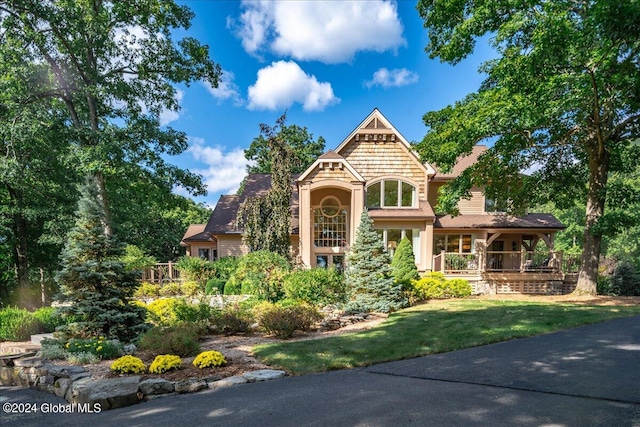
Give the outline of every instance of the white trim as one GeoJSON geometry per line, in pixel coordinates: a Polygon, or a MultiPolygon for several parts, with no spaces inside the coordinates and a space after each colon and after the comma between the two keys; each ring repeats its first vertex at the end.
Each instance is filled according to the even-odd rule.
{"type": "Polygon", "coordinates": [[[308,175],[310,175],[316,168],[323,169],[322,165],[327,164],[331,164],[336,163],[340,164],[339,168],[341,169],[346,168],[352,175],[355,179],[361,182],[365,182],[364,178],[344,159],[326,159],[318,158],[297,180],[299,183],[307,179],[308,175]]]}
{"type": "MultiPolygon", "coordinates": [[[[364,128],[372,119],[376,119],[381,122],[383,126],[387,128],[392,132],[392,136],[397,135],[396,142],[400,142],[402,147],[412,156],[414,161],[425,171],[429,178],[433,177],[436,173],[435,169],[427,162],[422,163],[418,154],[404,137],[376,107],[340,144],[334,151],[339,154],[341,150],[343,150],[356,135],[362,132],[366,134],[369,133],[377,133],[364,128]]],[[[365,142],[368,138],[365,135],[365,142]]],[[[391,142],[395,141],[392,137],[391,142]]]]}

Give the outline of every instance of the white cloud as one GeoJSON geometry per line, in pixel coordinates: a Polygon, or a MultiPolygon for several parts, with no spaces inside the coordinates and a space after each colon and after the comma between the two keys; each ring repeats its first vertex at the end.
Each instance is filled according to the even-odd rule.
{"type": "Polygon", "coordinates": [[[193,158],[198,161],[205,164],[206,168],[193,171],[203,176],[208,192],[212,193],[235,194],[239,186],[246,174],[246,169],[248,162],[244,156],[244,150],[239,147],[227,152],[224,148],[217,146],[213,147],[205,146],[205,142],[202,138],[194,137],[189,137],[191,145],[187,151],[192,154],[193,158]]]}
{"type": "Polygon", "coordinates": [[[248,108],[252,110],[276,110],[289,107],[296,102],[302,104],[304,111],[321,111],[327,106],[341,101],[334,94],[330,82],[318,82],[315,76],[306,74],[294,61],[278,61],[258,71],[256,83],[248,88],[248,108]]]}
{"type": "Polygon", "coordinates": [[[209,82],[202,82],[209,93],[221,102],[230,98],[233,102],[233,105],[237,107],[242,106],[244,102],[240,95],[238,86],[234,83],[235,75],[229,71],[223,70],[223,73],[218,83],[218,87],[214,88],[209,82]]]}
{"type": "Polygon", "coordinates": [[[417,82],[419,78],[418,74],[411,71],[405,68],[388,70],[387,68],[379,68],[373,75],[372,79],[364,82],[364,85],[369,88],[376,86],[380,86],[384,88],[399,87],[415,83],[417,82]]]}
{"type": "Polygon", "coordinates": [[[242,41],[243,48],[250,54],[259,56],[261,50],[267,49],[279,55],[291,57],[298,60],[315,60],[327,63],[349,62],[357,52],[364,51],[382,52],[395,50],[407,44],[402,35],[403,27],[398,14],[396,1],[380,0],[343,2],[333,1],[285,1],[281,2],[261,1],[242,1],[244,11],[238,20],[228,20],[228,25],[242,41]]]}

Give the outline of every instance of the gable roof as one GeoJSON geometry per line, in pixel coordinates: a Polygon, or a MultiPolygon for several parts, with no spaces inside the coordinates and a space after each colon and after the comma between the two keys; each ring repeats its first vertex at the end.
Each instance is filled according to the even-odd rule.
{"type": "Polygon", "coordinates": [[[216,239],[209,232],[205,231],[206,224],[191,224],[188,228],[180,242],[180,246],[188,246],[187,243],[194,242],[216,242],[216,239]]]}
{"type": "Polygon", "coordinates": [[[380,133],[384,138],[387,135],[392,135],[392,142],[397,143],[419,166],[425,170],[426,174],[430,176],[434,175],[436,171],[430,164],[421,162],[419,156],[408,141],[404,137],[389,121],[376,107],[348,136],[347,136],[336,149],[335,152],[339,154],[349,145],[354,142],[354,138],[361,133],[367,134],[372,133],[375,141],[380,133]]]}
{"type": "Polygon", "coordinates": [[[330,149],[329,151],[320,156],[318,159],[299,176],[298,181],[303,181],[318,167],[322,168],[324,165],[329,164],[332,169],[335,163],[339,168],[343,168],[347,170],[355,180],[362,182],[366,181],[349,163],[344,157],[330,149]]]}
{"type": "Polygon", "coordinates": [[[434,167],[436,171],[436,174],[433,179],[437,181],[440,180],[451,180],[459,176],[463,171],[477,162],[479,157],[486,151],[488,150],[488,147],[483,145],[477,145],[473,147],[472,152],[468,155],[459,157],[456,163],[450,171],[446,173],[440,172],[438,166],[434,164],[434,167]]]}
{"type": "MultiPolygon", "coordinates": [[[[241,204],[248,198],[258,196],[265,195],[271,187],[271,175],[267,174],[249,174],[245,179],[243,191],[241,195],[221,195],[217,204],[206,225],[205,230],[213,235],[228,234],[242,234],[242,230],[236,227],[236,222],[237,214],[241,204]]],[[[297,185],[292,182],[291,215],[291,225],[293,234],[297,234],[299,217],[298,212],[298,192],[297,185]]],[[[292,180],[296,179],[298,175],[293,175],[292,180]]]]}

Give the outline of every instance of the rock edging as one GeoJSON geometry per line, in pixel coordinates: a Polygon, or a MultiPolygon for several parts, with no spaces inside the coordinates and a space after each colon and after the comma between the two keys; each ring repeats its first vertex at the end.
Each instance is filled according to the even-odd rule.
{"type": "Polygon", "coordinates": [[[60,366],[50,364],[40,357],[25,357],[11,361],[13,366],[0,366],[0,385],[29,387],[37,390],[51,393],[63,398],[73,404],[87,404],[91,407],[98,406],[103,410],[133,405],[141,401],[171,395],[196,392],[207,389],[214,389],[252,382],[265,381],[285,377],[285,371],[266,369],[247,372],[241,375],[225,378],[216,377],[194,378],[173,382],[160,378],[153,378],[140,381],[140,376],[124,376],[116,378],[93,380],[90,373],[81,366],[60,366]]]}

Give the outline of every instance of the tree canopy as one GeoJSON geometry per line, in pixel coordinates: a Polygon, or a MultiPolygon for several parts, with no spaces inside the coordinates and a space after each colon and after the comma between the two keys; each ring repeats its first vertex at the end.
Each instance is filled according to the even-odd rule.
{"type": "Polygon", "coordinates": [[[39,80],[24,82],[32,90],[24,103],[50,98],[60,101],[64,107],[69,128],[65,140],[79,148],[76,160],[96,179],[100,190],[98,194],[107,216],[106,233],[110,232],[110,212],[104,175],[115,172],[123,161],[141,165],[169,182],[177,183],[196,194],[205,192],[200,177],[169,164],[163,159],[162,154],[178,154],[187,148],[186,134],[160,126],[159,116],[163,109],[178,109],[175,84],[203,80],[217,86],[221,68],[209,59],[208,48],[189,36],[174,42],[173,31],[180,28],[188,29],[194,13],[170,0],[155,0],[116,2],[96,0],[65,1],[59,0],[1,0],[0,5],[0,27],[3,50],[22,45],[27,54],[22,60],[42,64],[44,69],[39,80]]]}
{"type": "Polygon", "coordinates": [[[169,163],[166,157],[183,152],[187,147],[186,135],[161,123],[162,111],[179,109],[176,85],[205,80],[216,87],[221,72],[220,67],[209,58],[209,48],[190,37],[176,38],[177,30],[188,28],[194,13],[172,0],[135,0],[123,2],[108,2],[100,0],[0,0],[0,182],[0,244],[14,249],[11,257],[1,256],[3,275],[11,278],[14,265],[17,272],[17,282],[26,285],[33,265],[56,269],[58,256],[73,222],[73,209],[78,196],[75,186],[83,176],[92,176],[100,190],[95,194],[105,210],[105,234],[112,234],[112,228],[130,243],[163,260],[175,258],[177,244],[186,225],[185,217],[200,223],[206,216],[206,209],[170,192],[176,184],[195,195],[205,193],[201,177],[169,163]]]}
{"type": "MultiPolygon", "coordinates": [[[[304,172],[319,156],[323,154],[325,146],[325,139],[321,136],[316,140],[313,139],[313,134],[309,133],[306,127],[300,127],[294,124],[285,126],[283,122],[283,126],[279,130],[279,137],[288,144],[291,149],[292,160],[291,158],[291,173],[296,174],[304,172]]],[[[272,157],[270,153],[269,142],[262,133],[252,141],[248,149],[245,150],[245,158],[251,162],[247,167],[247,173],[265,173],[267,174],[272,172],[272,157]]]]}
{"type": "Polygon", "coordinates": [[[564,207],[581,197],[586,203],[586,216],[583,244],[582,266],[576,292],[595,294],[598,262],[600,254],[609,176],[616,171],[627,173],[631,158],[637,163],[640,150],[632,142],[640,133],[640,3],[631,0],[574,2],[569,0],[518,2],[503,1],[489,2],[420,0],[417,7],[430,37],[426,50],[432,58],[455,64],[473,52],[477,39],[488,36],[498,57],[483,64],[480,71],[487,76],[478,91],[443,109],[425,114],[424,121],[430,130],[416,147],[425,160],[432,161],[445,170],[453,165],[459,155],[468,154],[479,141],[492,145],[474,167],[468,169],[448,189],[441,199],[441,208],[455,213],[457,201],[473,186],[486,186],[487,196],[500,202],[506,212],[521,213],[527,205],[551,200],[564,207]]]}
{"type": "Polygon", "coordinates": [[[253,251],[265,250],[277,253],[290,260],[291,213],[290,208],[292,192],[291,179],[293,161],[292,148],[284,138],[282,131],[285,127],[286,115],[285,113],[276,122],[274,127],[264,124],[260,124],[261,134],[267,143],[268,153],[271,165],[271,187],[266,194],[247,197],[238,210],[237,221],[238,227],[243,229],[243,242],[253,251]]]}

